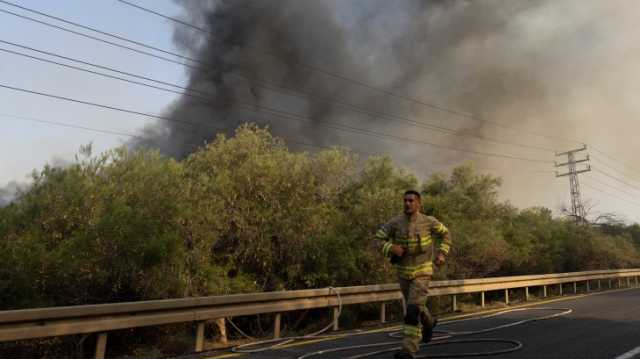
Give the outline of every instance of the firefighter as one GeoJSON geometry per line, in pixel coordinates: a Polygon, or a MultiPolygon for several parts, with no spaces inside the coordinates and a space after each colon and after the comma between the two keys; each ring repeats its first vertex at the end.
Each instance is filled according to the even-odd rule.
{"type": "Polygon", "coordinates": [[[443,265],[450,249],[451,241],[448,229],[435,218],[421,213],[421,197],[419,192],[412,190],[404,192],[404,214],[395,217],[380,227],[375,236],[384,256],[390,258],[395,268],[406,305],[406,312],[403,328],[403,342],[402,349],[394,355],[395,359],[413,359],[419,348],[420,342],[429,343],[433,334],[433,329],[437,322],[426,307],[427,296],[429,283],[434,270],[434,266],[439,267],[443,265]]]}

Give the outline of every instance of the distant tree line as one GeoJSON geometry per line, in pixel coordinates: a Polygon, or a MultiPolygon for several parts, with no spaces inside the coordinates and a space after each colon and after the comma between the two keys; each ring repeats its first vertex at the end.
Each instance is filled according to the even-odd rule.
{"type": "Polygon", "coordinates": [[[571,220],[553,217],[551,210],[540,207],[521,210],[498,200],[499,178],[475,173],[472,164],[456,167],[449,175],[435,174],[421,184],[411,173],[394,166],[387,157],[372,157],[363,162],[346,149],[330,149],[311,154],[289,151],[283,141],[272,136],[268,130],[245,124],[230,138],[222,136],[180,162],[151,150],[129,151],[122,147],[94,157],[84,151],[73,165],[64,168],[46,167],[34,175],[33,184],[12,203],[0,209],[0,309],[126,301],[161,298],[368,284],[394,281],[392,269],[370,243],[377,226],[401,210],[400,193],[409,188],[419,188],[424,195],[424,212],[436,216],[449,226],[454,239],[453,253],[440,278],[468,278],[639,266],[640,228],[637,224],[576,225],[571,220]]]}

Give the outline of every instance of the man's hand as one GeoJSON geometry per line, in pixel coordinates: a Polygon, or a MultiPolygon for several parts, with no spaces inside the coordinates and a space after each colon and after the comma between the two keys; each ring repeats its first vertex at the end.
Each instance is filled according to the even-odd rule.
{"type": "Polygon", "coordinates": [[[405,251],[403,247],[399,245],[393,245],[390,249],[391,253],[399,257],[401,257],[403,256],[405,251]]]}
{"type": "Polygon", "coordinates": [[[436,258],[434,262],[436,266],[440,267],[440,266],[444,265],[445,261],[445,257],[444,254],[440,253],[439,253],[436,258]]]}

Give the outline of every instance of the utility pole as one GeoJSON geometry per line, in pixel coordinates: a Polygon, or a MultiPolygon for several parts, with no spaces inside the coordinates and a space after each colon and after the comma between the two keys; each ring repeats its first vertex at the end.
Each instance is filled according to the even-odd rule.
{"type": "Polygon", "coordinates": [[[567,156],[567,162],[561,163],[557,163],[554,161],[556,167],[562,167],[567,166],[569,171],[560,175],[556,170],[556,177],[569,176],[571,200],[572,206],[572,215],[578,223],[585,220],[586,215],[581,196],[578,178],[578,174],[591,171],[591,167],[588,163],[585,169],[577,169],[576,164],[590,161],[587,153],[586,158],[578,160],[575,159],[575,154],[578,152],[584,151],[588,148],[583,144],[582,148],[572,150],[560,153],[556,152],[556,156],[567,156]]]}

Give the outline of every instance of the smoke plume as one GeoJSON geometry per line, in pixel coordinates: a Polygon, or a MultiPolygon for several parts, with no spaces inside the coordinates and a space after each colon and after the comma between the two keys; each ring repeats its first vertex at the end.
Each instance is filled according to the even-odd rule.
{"type": "Polygon", "coordinates": [[[598,2],[542,0],[536,1],[491,0],[481,1],[368,0],[182,1],[182,19],[206,30],[206,34],[177,24],[173,39],[180,50],[199,61],[190,64],[188,85],[198,96],[183,96],[167,110],[168,117],[202,125],[196,128],[180,123],[164,122],[144,129],[140,145],[153,146],[174,157],[182,157],[220,131],[228,132],[244,121],[266,124],[295,147],[303,143],[319,146],[344,145],[364,154],[388,154],[420,176],[468,160],[506,177],[505,196],[521,203],[536,197],[537,204],[563,201],[549,187],[558,186],[563,194],[566,183],[553,180],[551,173],[543,180],[524,171],[553,171],[553,164],[523,161],[444,149],[401,139],[406,138],[477,152],[501,154],[545,161],[556,159],[551,151],[503,143],[507,142],[561,150],[579,146],[576,140],[597,143],[605,150],[618,154],[619,137],[632,139],[633,135],[607,132],[605,122],[614,116],[625,126],[638,127],[630,118],[639,110],[629,91],[637,91],[640,51],[634,37],[640,4],[618,1],[598,2]],[[364,134],[355,128],[396,136],[394,140],[364,134]],[[398,95],[391,96],[361,84],[370,85],[398,95]],[[447,130],[459,131],[467,136],[452,136],[447,130]],[[454,113],[435,109],[432,105],[458,111],[454,113]],[[491,138],[498,141],[485,141],[477,137],[491,138]],[[535,186],[545,186],[536,194],[535,186]],[[360,83],[344,80],[343,75],[360,83]],[[503,126],[520,129],[515,132],[503,126]]]}
{"type": "Polygon", "coordinates": [[[15,181],[11,181],[6,185],[0,188],[0,208],[8,205],[19,195],[17,194],[27,186],[22,185],[15,181]]]}

